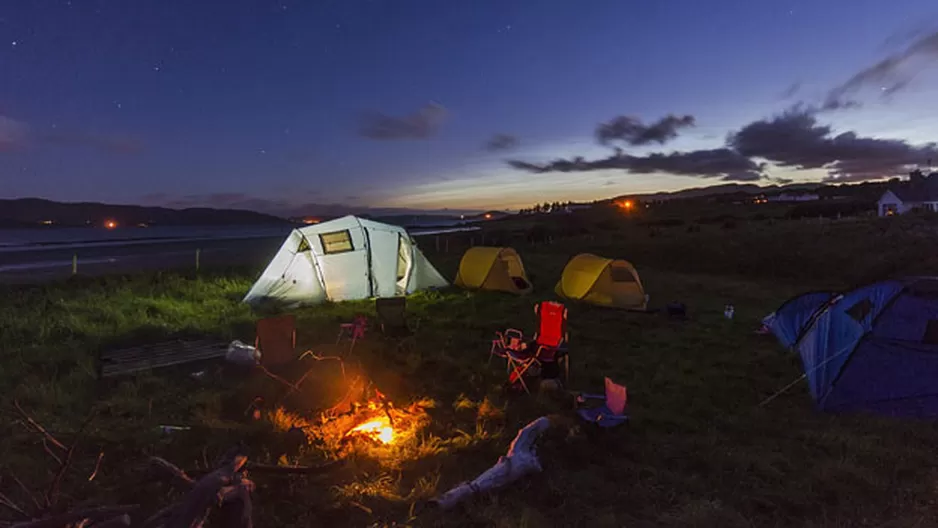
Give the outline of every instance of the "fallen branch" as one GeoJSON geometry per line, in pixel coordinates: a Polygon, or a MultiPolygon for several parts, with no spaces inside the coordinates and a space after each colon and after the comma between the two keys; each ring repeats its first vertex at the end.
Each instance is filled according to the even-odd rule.
{"type": "Polygon", "coordinates": [[[124,506],[103,507],[83,509],[70,512],[46,518],[15,524],[10,528],[60,528],[67,525],[87,520],[91,522],[110,520],[115,517],[131,513],[139,508],[139,505],[122,505],[124,506]]]}
{"type": "Polygon", "coordinates": [[[254,488],[254,483],[247,479],[243,479],[236,485],[225,488],[220,492],[221,506],[219,510],[220,525],[226,528],[253,528],[252,513],[253,508],[250,495],[254,488]]]}
{"type": "Polygon", "coordinates": [[[95,466],[91,474],[87,479],[89,482],[93,481],[98,473],[102,459],[103,459],[104,453],[103,451],[100,451],[96,461],[95,466]]]}
{"type": "Polygon", "coordinates": [[[219,491],[235,482],[239,477],[238,473],[242,470],[247,460],[244,455],[237,455],[229,462],[196,482],[192,489],[186,496],[173,510],[169,516],[166,525],[173,528],[185,528],[202,526],[210,511],[212,506],[216,504],[219,491]]]}
{"type": "Polygon", "coordinates": [[[13,511],[19,514],[24,517],[29,518],[30,516],[21,508],[17,505],[4,494],[0,493],[0,505],[4,506],[13,511]]]}
{"type": "Polygon", "coordinates": [[[258,364],[258,368],[266,375],[272,379],[281,383],[285,385],[293,391],[298,391],[299,389],[297,386],[287,380],[276,374],[275,374],[268,369],[262,365],[258,364]]]}
{"type": "Polygon", "coordinates": [[[129,527],[131,524],[131,518],[127,513],[109,520],[98,523],[93,524],[90,528],[112,528],[129,527]]]}
{"type": "Polygon", "coordinates": [[[165,459],[158,457],[151,457],[150,462],[152,467],[171,476],[173,480],[173,484],[182,489],[189,490],[196,483],[185,471],[165,459]]]}
{"type": "Polygon", "coordinates": [[[50,509],[54,506],[62,479],[70,466],[75,449],[82,437],[84,430],[90,423],[94,416],[94,411],[92,411],[78,430],[76,436],[67,450],[65,458],[60,465],[60,467],[48,489],[46,495],[46,504],[50,509]]]}
{"type": "MultiPolygon", "coordinates": [[[[266,464],[260,464],[249,462],[245,464],[244,469],[250,472],[256,473],[279,474],[301,474],[312,475],[324,473],[332,470],[344,465],[347,462],[343,460],[336,460],[317,466],[285,466],[266,464]]],[[[188,476],[193,475],[204,475],[208,473],[208,470],[197,469],[186,471],[178,469],[188,476]]]]}
{"type": "Polygon", "coordinates": [[[346,379],[346,372],[343,358],[336,356],[320,356],[316,354],[311,350],[309,350],[300,355],[299,359],[302,359],[308,356],[312,358],[317,361],[332,360],[338,361],[339,363],[343,378],[343,380],[346,379]]]}
{"type": "Polygon", "coordinates": [[[16,475],[10,473],[10,476],[14,481],[20,488],[30,499],[33,503],[36,509],[35,510],[37,513],[43,509],[38,500],[33,492],[28,489],[25,485],[16,475]]]}
{"type": "Polygon", "coordinates": [[[445,510],[453,507],[459,503],[478,493],[502,487],[529,474],[543,471],[542,467],[537,457],[535,443],[538,437],[550,427],[550,420],[546,417],[542,417],[530,423],[519,431],[510,446],[506,455],[500,458],[495,465],[470,482],[464,482],[432,500],[431,503],[445,510]]]}
{"type": "Polygon", "coordinates": [[[344,465],[345,461],[338,460],[317,466],[282,466],[248,463],[245,468],[252,472],[261,473],[301,474],[316,474],[323,473],[344,465]]]}
{"type": "Polygon", "coordinates": [[[54,445],[63,451],[67,451],[67,448],[31,417],[24,411],[17,400],[14,400],[14,406],[19,413],[36,431],[40,433],[54,445]]]}

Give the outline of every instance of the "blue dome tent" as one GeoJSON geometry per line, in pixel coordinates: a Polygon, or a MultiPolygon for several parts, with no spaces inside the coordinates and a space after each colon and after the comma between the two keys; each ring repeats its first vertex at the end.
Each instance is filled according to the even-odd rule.
{"type": "Polygon", "coordinates": [[[795,345],[805,329],[824,308],[837,297],[836,292],[824,291],[809,292],[790,299],[781,305],[778,309],[763,320],[763,324],[777,337],[782,344],[789,348],[795,345]]]}
{"type": "Polygon", "coordinates": [[[830,302],[810,319],[794,346],[801,356],[811,394],[820,409],[831,412],[866,411],[895,416],[924,417],[938,417],[938,278],[911,278],[879,282],[843,294],[830,302]]]}

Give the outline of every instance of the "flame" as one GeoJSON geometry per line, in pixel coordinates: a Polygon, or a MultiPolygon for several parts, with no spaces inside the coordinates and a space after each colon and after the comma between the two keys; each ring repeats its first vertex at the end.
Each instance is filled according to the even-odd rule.
{"type": "Polygon", "coordinates": [[[393,442],[394,436],[394,432],[387,417],[381,417],[361,424],[350,430],[348,434],[361,433],[371,437],[379,441],[384,444],[389,444],[393,442]]]}
{"type": "Polygon", "coordinates": [[[107,229],[115,229],[118,225],[116,221],[111,219],[109,219],[104,222],[104,227],[107,229]]]}

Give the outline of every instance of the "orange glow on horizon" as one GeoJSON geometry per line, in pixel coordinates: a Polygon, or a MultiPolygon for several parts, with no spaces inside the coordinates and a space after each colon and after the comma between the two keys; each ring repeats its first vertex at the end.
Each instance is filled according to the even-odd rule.
{"type": "Polygon", "coordinates": [[[491,213],[487,213],[484,215],[485,219],[490,219],[492,218],[492,214],[491,213]]]}
{"type": "Polygon", "coordinates": [[[118,223],[114,220],[113,219],[109,219],[104,222],[104,227],[107,229],[114,229],[118,227],[118,223]]]}
{"type": "Polygon", "coordinates": [[[625,199],[627,200],[618,200],[614,203],[618,208],[624,211],[630,211],[634,206],[634,202],[631,200],[625,199]]]}

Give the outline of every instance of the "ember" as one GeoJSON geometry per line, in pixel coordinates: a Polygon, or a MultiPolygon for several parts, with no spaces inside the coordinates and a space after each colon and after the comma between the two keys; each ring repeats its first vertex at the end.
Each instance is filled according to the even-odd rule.
{"type": "Polygon", "coordinates": [[[384,444],[391,444],[394,439],[394,430],[390,424],[389,419],[385,417],[372,420],[359,425],[350,430],[347,436],[357,434],[361,434],[367,436],[384,444]]]}

